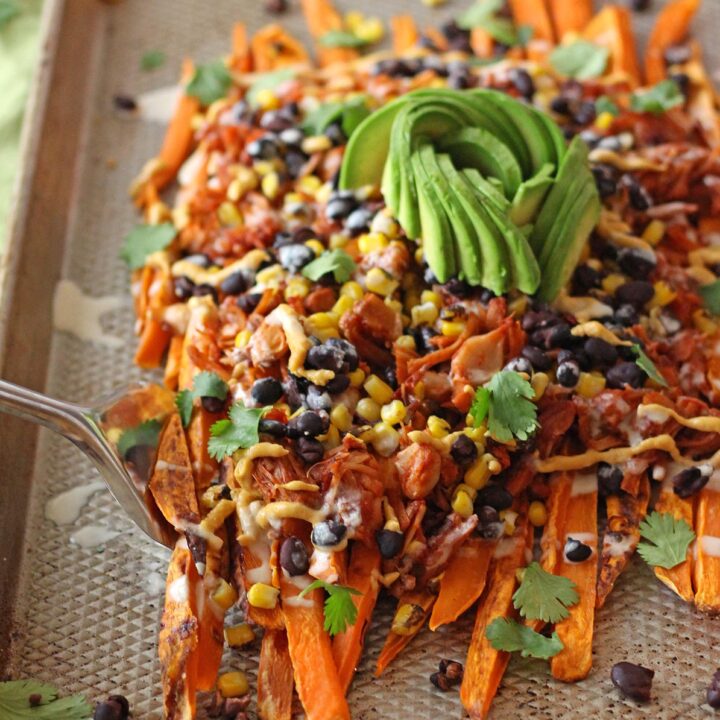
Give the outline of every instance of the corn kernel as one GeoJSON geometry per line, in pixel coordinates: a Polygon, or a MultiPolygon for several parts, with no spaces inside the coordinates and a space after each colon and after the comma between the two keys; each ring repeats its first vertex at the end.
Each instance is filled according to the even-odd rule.
{"type": "Polygon", "coordinates": [[[249,692],[249,683],[245,673],[237,670],[232,672],[224,673],[218,677],[217,684],[217,688],[223,698],[230,698],[239,697],[249,692]]]}
{"type": "Polygon", "coordinates": [[[399,443],[400,437],[399,433],[391,426],[383,422],[379,422],[372,429],[373,433],[372,444],[376,452],[384,457],[388,457],[394,453],[399,443]]]}
{"type": "Polygon", "coordinates": [[[424,252],[422,248],[423,247],[418,247],[415,252],[414,254],[414,258],[416,262],[420,265],[424,262],[424,252]]]}
{"type": "Polygon", "coordinates": [[[332,145],[330,138],[325,135],[318,135],[305,138],[302,143],[301,147],[303,152],[308,155],[310,155],[330,149],[332,145]]]}
{"type": "Polygon", "coordinates": [[[384,234],[375,232],[376,233],[366,233],[359,236],[358,241],[358,247],[361,253],[366,254],[383,250],[388,246],[388,239],[384,234]]]}
{"type": "Polygon", "coordinates": [[[228,610],[237,600],[237,593],[233,586],[223,579],[220,579],[219,583],[212,595],[213,601],[224,610],[228,610]]]}
{"type": "Polygon", "coordinates": [[[333,192],[333,185],[329,182],[325,182],[315,193],[315,200],[319,203],[323,204],[328,202],[333,192]]]}
{"type": "Polygon", "coordinates": [[[258,184],[258,179],[257,175],[252,169],[245,166],[240,166],[237,171],[236,176],[229,184],[226,195],[230,201],[236,202],[242,198],[246,193],[256,188],[258,184]]]}
{"type": "Polygon", "coordinates": [[[657,281],[654,285],[655,294],[648,304],[651,307],[663,307],[674,301],[678,294],[664,281],[657,281]]]}
{"type": "Polygon", "coordinates": [[[246,346],[249,342],[253,334],[247,329],[241,331],[236,335],[234,343],[236,348],[242,348],[246,346]]]}
{"type": "Polygon", "coordinates": [[[363,386],[370,397],[379,405],[383,405],[389,403],[393,398],[394,393],[391,387],[376,375],[372,374],[367,378],[363,386]]]}
{"type": "Polygon", "coordinates": [[[440,439],[444,437],[449,433],[450,427],[447,421],[435,415],[431,415],[427,421],[427,428],[429,433],[434,437],[440,439]]]}
{"type": "Polygon", "coordinates": [[[692,314],[693,322],[696,328],[702,332],[709,334],[714,334],[718,329],[717,324],[708,317],[703,310],[699,309],[692,314]]]}
{"type": "Polygon", "coordinates": [[[354,36],[367,43],[378,43],[384,36],[385,31],[382,22],[379,18],[374,17],[372,18],[368,18],[359,23],[353,31],[354,36]]]}
{"type": "Polygon", "coordinates": [[[339,337],[337,326],[337,317],[331,313],[325,312],[320,312],[310,315],[306,320],[306,329],[310,335],[314,335],[324,341],[332,337],[339,337]]]}
{"type": "Polygon", "coordinates": [[[349,373],[348,376],[352,387],[359,387],[363,382],[365,378],[365,372],[361,368],[357,368],[356,370],[349,373]]]}
{"type": "Polygon", "coordinates": [[[441,334],[447,337],[456,337],[462,334],[465,329],[465,323],[458,321],[450,321],[446,320],[441,322],[441,334]]]}
{"type": "Polygon", "coordinates": [[[510,536],[514,534],[516,522],[519,514],[514,511],[510,510],[504,510],[499,513],[500,518],[504,523],[504,531],[505,535],[510,536]]]}
{"type": "Polygon", "coordinates": [[[345,247],[349,242],[349,238],[341,233],[332,233],[329,238],[328,243],[329,249],[341,249],[345,247]]]}
{"type": "Polygon", "coordinates": [[[256,95],[256,102],[259,107],[264,110],[274,110],[280,108],[280,100],[272,90],[265,88],[258,91],[256,95]]]}
{"type": "Polygon", "coordinates": [[[331,312],[339,317],[341,316],[353,308],[355,302],[351,297],[341,295],[333,306],[331,312]]]}
{"type": "Polygon", "coordinates": [[[390,277],[387,273],[380,268],[374,267],[367,272],[365,279],[366,286],[369,291],[385,296],[392,294],[398,286],[398,282],[390,277]]]}
{"type": "Polygon", "coordinates": [[[447,0],[422,0],[422,4],[428,7],[439,7],[445,4],[446,4],[447,0]]]}
{"type": "Polygon", "coordinates": [[[402,401],[398,400],[393,400],[393,401],[385,405],[381,408],[381,417],[383,421],[389,425],[395,425],[403,422],[406,414],[406,408],[402,401]]]}
{"type": "Polygon", "coordinates": [[[410,603],[404,603],[398,607],[393,619],[391,629],[395,634],[402,635],[411,635],[418,631],[424,622],[426,613],[424,609],[418,605],[410,603]]]}
{"type": "Polygon", "coordinates": [[[284,292],[285,299],[289,299],[295,297],[304,298],[309,294],[311,286],[310,282],[305,278],[293,278],[289,280],[284,292]]]}
{"type": "Polygon", "coordinates": [[[298,190],[308,195],[314,196],[317,191],[322,187],[323,183],[316,175],[308,175],[303,177],[298,181],[296,186],[298,190]]]}
{"type": "Polygon", "coordinates": [[[549,378],[547,374],[542,372],[538,372],[533,374],[530,381],[535,394],[533,399],[536,401],[542,397],[549,384],[549,378]]]}
{"type": "Polygon", "coordinates": [[[241,226],[243,223],[243,218],[237,207],[232,202],[222,202],[217,211],[218,218],[223,226],[228,227],[232,227],[241,226]]]}
{"type": "Polygon", "coordinates": [[[317,439],[322,442],[323,445],[326,450],[331,450],[337,447],[340,443],[340,437],[338,428],[334,424],[330,424],[327,433],[321,436],[318,436],[317,439]]]}
{"type": "Polygon", "coordinates": [[[462,517],[466,518],[470,517],[474,512],[473,501],[469,494],[463,490],[461,490],[456,493],[452,503],[452,510],[462,517]]]}
{"type": "Polygon", "coordinates": [[[402,304],[400,301],[392,299],[391,297],[385,297],[384,304],[398,314],[402,314],[403,308],[402,304]]]}
{"type": "Polygon", "coordinates": [[[603,289],[606,293],[611,295],[622,285],[626,282],[626,277],[618,273],[614,273],[606,276],[601,283],[603,289]]]}
{"type": "Polygon", "coordinates": [[[596,127],[602,130],[608,130],[614,121],[614,115],[609,112],[602,112],[597,118],[595,122],[596,127]]]}
{"type": "Polygon", "coordinates": [[[437,306],[429,301],[411,308],[411,321],[413,328],[422,325],[431,325],[437,320],[439,313],[437,306]]]}
{"type": "Polygon", "coordinates": [[[388,238],[396,238],[399,234],[399,226],[393,218],[383,212],[375,214],[370,227],[371,232],[381,233],[388,238]]]}
{"type": "MultiPolygon", "coordinates": [[[[477,444],[480,443],[484,443],[484,439],[487,429],[484,422],[480,427],[474,427],[472,426],[464,428],[463,433],[477,444]]],[[[474,424],[474,418],[470,417],[470,422],[474,424]]]]}
{"type": "Polygon", "coordinates": [[[148,208],[147,215],[147,224],[156,225],[164,222],[171,218],[171,212],[169,207],[161,201],[156,201],[148,208]]]}
{"type": "Polygon", "coordinates": [[[272,200],[278,195],[280,188],[280,183],[278,173],[274,171],[269,173],[262,178],[261,185],[262,192],[267,198],[272,200]]]}
{"type": "Polygon", "coordinates": [[[360,12],[356,11],[350,11],[345,14],[345,24],[347,28],[350,32],[354,32],[355,28],[364,20],[364,16],[360,12]]]}
{"type": "Polygon", "coordinates": [[[545,525],[548,517],[546,508],[543,502],[537,500],[530,503],[528,510],[528,518],[531,524],[535,527],[541,527],[545,525]]]}
{"type": "Polygon", "coordinates": [[[368,422],[377,422],[381,416],[381,409],[379,404],[374,400],[370,398],[361,398],[357,404],[355,413],[360,417],[368,422]]]}
{"type": "Polygon", "coordinates": [[[645,228],[642,234],[642,239],[652,246],[655,246],[659,244],[665,235],[666,227],[665,223],[661,220],[655,219],[650,222],[645,228]]]}
{"type": "Polygon", "coordinates": [[[346,281],[341,287],[340,291],[340,295],[349,297],[354,300],[358,300],[362,299],[364,293],[362,288],[359,283],[352,281],[346,281]]]}
{"type": "Polygon", "coordinates": [[[349,430],[352,424],[352,416],[348,409],[345,405],[336,405],[332,410],[330,414],[330,420],[335,427],[342,432],[349,430]]]}
{"type": "Polygon", "coordinates": [[[491,473],[489,467],[488,454],[484,454],[475,460],[465,473],[464,482],[472,488],[476,490],[480,490],[488,483],[491,473]]]}
{"type": "Polygon", "coordinates": [[[256,160],[253,165],[253,168],[256,173],[261,176],[264,176],[275,171],[275,166],[272,161],[260,160],[256,160]]]}
{"type": "Polygon", "coordinates": [[[415,397],[419,400],[423,400],[425,396],[426,391],[426,387],[424,381],[418,381],[413,388],[413,393],[415,397]]]}
{"type": "Polygon", "coordinates": [[[266,609],[272,609],[276,607],[278,598],[279,590],[265,583],[254,583],[247,592],[248,603],[254,607],[266,609]]]}
{"type": "Polygon", "coordinates": [[[305,244],[308,247],[314,252],[317,257],[324,252],[325,248],[319,240],[315,239],[311,239],[305,242],[305,244]]]}
{"type": "Polygon", "coordinates": [[[280,281],[284,277],[285,272],[281,265],[275,264],[263,269],[256,273],[256,284],[271,287],[277,287],[280,281]]]}
{"type": "Polygon", "coordinates": [[[235,626],[225,628],[224,634],[227,644],[231,647],[240,647],[252,643],[255,639],[255,635],[251,627],[246,623],[242,623],[235,626]]]}
{"type": "Polygon", "coordinates": [[[397,347],[403,350],[408,351],[412,351],[416,350],[416,343],[415,338],[411,335],[402,335],[397,339],[396,343],[397,347]]]}
{"type": "Polygon", "coordinates": [[[431,290],[423,290],[421,294],[421,303],[431,303],[438,308],[442,308],[443,304],[443,300],[439,293],[431,290]]]}
{"type": "Polygon", "coordinates": [[[579,380],[575,390],[582,396],[588,398],[594,397],[602,391],[605,387],[605,378],[598,374],[592,373],[581,372],[579,380]]]}

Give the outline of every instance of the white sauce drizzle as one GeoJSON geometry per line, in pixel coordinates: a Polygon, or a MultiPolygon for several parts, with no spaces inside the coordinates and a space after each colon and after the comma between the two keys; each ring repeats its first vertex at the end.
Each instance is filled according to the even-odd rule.
{"type": "Polygon", "coordinates": [[[166,471],[171,471],[180,472],[185,470],[185,466],[180,465],[172,463],[162,460],[158,460],[155,465],[155,470],[166,471]]]}
{"type": "Polygon", "coordinates": [[[172,118],[174,110],[180,96],[181,90],[180,86],[176,85],[172,85],[154,89],[141,94],[136,98],[140,109],[142,118],[147,121],[162,124],[167,124],[172,118]]]}
{"type": "Polygon", "coordinates": [[[179,603],[184,603],[188,601],[190,593],[190,585],[187,575],[183,574],[178,577],[168,586],[167,591],[168,598],[174,602],[179,603]]]}
{"type": "Polygon", "coordinates": [[[105,314],[122,308],[125,303],[125,298],[118,296],[109,296],[96,298],[85,294],[74,282],[63,279],[59,281],[55,289],[53,308],[53,321],[55,329],[73,334],[81,340],[98,343],[113,348],[122,347],[124,343],[120,338],[105,333],[101,325],[100,319],[105,314]]]}
{"type": "Polygon", "coordinates": [[[310,608],[314,606],[314,602],[312,598],[308,597],[301,597],[298,595],[283,598],[282,602],[284,605],[296,607],[303,607],[310,608]]]}
{"type": "Polygon", "coordinates": [[[52,498],[45,504],[45,517],[58,525],[74,523],[80,516],[81,510],[95,493],[105,489],[105,482],[98,481],[85,485],[75,487],[63,492],[52,498]]]}
{"type": "Polygon", "coordinates": [[[577,475],[573,480],[571,490],[571,496],[576,496],[593,493],[597,492],[597,478],[595,474],[586,474],[582,475],[577,475]]]}
{"type": "Polygon", "coordinates": [[[706,555],[720,558],[720,537],[706,535],[699,538],[702,548],[702,552],[706,555]]]}
{"type": "Polygon", "coordinates": [[[501,558],[506,557],[513,553],[517,545],[517,539],[513,538],[504,538],[498,542],[493,554],[493,558],[501,558]]]}
{"type": "Polygon", "coordinates": [[[604,536],[603,547],[603,551],[612,557],[619,557],[623,556],[634,549],[637,543],[636,539],[632,536],[613,533],[608,533],[604,536]]]}
{"type": "Polygon", "coordinates": [[[705,487],[705,489],[711,490],[716,492],[720,492],[720,469],[715,469],[712,473],[705,487]]]}
{"type": "Polygon", "coordinates": [[[120,535],[120,532],[105,527],[94,525],[90,525],[81,528],[75,532],[70,537],[70,542],[80,547],[88,549],[100,546],[120,535]]]}

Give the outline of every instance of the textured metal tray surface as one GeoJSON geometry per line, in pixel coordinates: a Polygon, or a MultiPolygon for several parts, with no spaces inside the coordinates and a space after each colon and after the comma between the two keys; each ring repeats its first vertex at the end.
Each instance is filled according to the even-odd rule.
{"type": "MultiPolygon", "coordinates": [[[[43,160],[30,152],[23,202],[48,214],[57,237],[66,239],[61,274],[91,296],[118,296],[117,309],[103,316],[103,330],[124,340],[117,348],[83,341],[65,332],[46,333],[47,320],[27,313],[23,321],[38,319],[37,333],[30,324],[26,352],[49,356],[47,392],[76,401],[99,396],[141,376],[132,364],[133,322],[126,270],[117,257],[120,240],[135,220],[125,192],[135,172],[157,149],[164,130],[160,125],[120,117],[112,111],[111,95],[121,92],[135,95],[172,83],[184,54],[205,61],[228,51],[231,23],[241,17],[252,29],[269,20],[259,0],[129,0],[110,7],[83,0],[50,2],[47,47],[72,41],[85,43],[63,71],[51,65],[53,84],[39,83],[36,108],[62,106],[56,95],[65,80],[67,97],[82,84],[85,110],[78,109],[74,134],[65,123],[71,153],[55,192],[49,192],[47,174],[37,171],[43,160]],[[149,49],[161,49],[169,55],[167,65],[151,74],[139,71],[139,55],[149,49]]],[[[14,611],[0,614],[0,628],[12,633],[4,673],[14,677],[37,677],[95,699],[117,690],[129,697],[136,719],[161,718],[156,639],[167,554],[131,527],[107,492],[95,493],[76,522],[59,526],[44,518],[44,504],[59,492],[98,480],[92,465],[69,443],[44,432],[40,436],[32,477],[15,477],[12,457],[0,463],[5,496],[29,494],[23,551],[8,557],[11,538],[2,534],[25,501],[3,502],[0,512],[0,561],[16,566],[14,588],[0,586],[0,600],[15,596],[14,611]],[[72,534],[88,524],[116,530],[119,536],[89,550],[69,542],[72,534]]],[[[588,680],[574,686],[553,681],[544,662],[513,658],[491,713],[493,718],[701,718],[712,714],[703,702],[705,685],[720,663],[717,644],[720,622],[698,614],[657,583],[641,562],[635,560],[596,619],[595,666],[588,680]],[[610,665],[625,658],[656,669],[653,703],[644,707],[620,698],[609,682],[610,665]]],[[[427,680],[441,656],[463,660],[472,627],[471,616],[437,633],[423,632],[380,681],[372,677],[372,667],[388,627],[390,604],[383,604],[369,632],[365,656],[349,697],[355,718],[449,718],[462,716],[457,694],[435,691],[427,680]]],[[[356,7],[385,16],[398,11],[413,12],[421,22],[437,22],[468,3],[453,0],[441,11],[431,11],[416,0],[337,1],[344,11],[356,7]]],[[[719,61],[720,0],[707,0],[697,27],[707,49],[719,61]]],[[[224,664],[255,674],[255,659],[228,652],[224,664]]],[[[306,38],[296,8],[281,21],[306,38]]],[[[20,215],[16,238],[23,240],[34,220],[20,215]]],[[[36,134],[53,131],[52,117],[34,124],[36,134]]],[[[37,307],[48,308],[53,292],[49,281],[37,307]]],[[[644,34],[652,17],[641,15],[636,25],[644,34]]],[[[11,426],[0,419],[0,436],[11,426]]],[[[10,343],[6,358],[18,347],[10,343]]],[[[25,247],[13,248],[21,257],[25,247]]]]}

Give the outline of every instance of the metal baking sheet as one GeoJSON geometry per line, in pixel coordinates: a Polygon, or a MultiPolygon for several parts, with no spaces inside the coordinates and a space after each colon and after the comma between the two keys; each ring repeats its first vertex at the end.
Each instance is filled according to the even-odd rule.
{"type": "MultiPolygon", "coordinates": [[[[145,160],[158,150],[163,126],[117,115],[111,106],[114,93],[136,95],[174,83],[183,55],[206,61],[228,51],[232,21],[243,18],[253,30],[269,20],[259,0],[127,0],[113,4],[90,0],[47,0],[41,68],[37,78],[24,143],[25,168],[17,189],[15,217],[3,266],[0,311],[0,376],[65,398],[85,401],[142,376],[132,365],[133,320],[126,269],[117,256],[122,236],[136,221],[127,197],[127,185],[145,160]],[[84,342],[73,334],[52,329],[52,293],[59,277],[72,281],[90,298],[113,296],[115,308],[101,317],[105,332],[122,340],[116,345],[84,342]],[[168,56],[164,67],[149,73],[138,69],[142,52],[161,48],[168,56]]],[[[62,491],[98,480],[93,467],[71,444],[44,431],[37,436],[31,427],[0,416],[0,673],[9,677],[36,677],[95,700],[117,691],[129,697],[136,719],[161,718],[156,639],[167,554],[134,530],[105,490],[94,494],[76,521],[59,526],[45,518],[45,503],[62,491]],[[118,536],[88,549],[70,542],[73,535],[90,524],[118,532],[118,536]]],[[[567,686],[551,679],[545,662],[513,658],[491,713],[493,718],[702,718],[713,714],[703,702],[706,683],[720,664],[717,642],[720,624],[676,599],[636,559],[596,618],[594,670],[585,682],[567,686]],[[608,680],[611,664],[628,659],[655,668],[654,700],[645,707],[620,698],[608,680]]],[[[441,656],[463,661],[472,625],[471,616],[437,633],[423,632],[380,681],[372,677],[372,669],[390,620],[387,603],[377,612],[350,698],[354,718],[454,718],[462,715],[457,694],[436,692],[427,680],[441,656]]],[[[395,12],[412,12],[422,24],[440,22],[469,3],[453,0],[440,10],[430,10],[418,0],[337,0],[342,10],[357,8],[386,17],[395,12]]],[[[720,1],[707,0],[696,25],[714,71],[720,64],[720,1]]],[[[255,658],[228,652],[224,666],[255,672],[255,658]]],[[[281,21],[307,40],[295,0],[281,21]]],[[[653,19],[646,13],[635,18],[643,35],[653,19]]]]}

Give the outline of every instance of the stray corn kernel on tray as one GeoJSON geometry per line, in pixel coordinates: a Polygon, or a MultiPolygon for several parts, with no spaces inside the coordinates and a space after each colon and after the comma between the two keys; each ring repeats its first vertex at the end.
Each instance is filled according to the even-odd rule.
{"type": "Polygon", "coordinates": [[[82,142],[64,218],[67,242],[49,352],[48,393],[76,400],[97,397],[131,380],[152,377],[177,393],[177,412],[162,420],[155,476],[186,462],[195,478],[193,514],[168,518],[184,534],[171,558],[132,528],[74,447],[52,436],[40,435],[4,674],[45,680],[94,701],[126,695],[135,718],[190,717],[197,694],[197,716],[406,718],[471,717],[622,717],[699,718],[713,715],[705,693],[720,662],[714,643],[718,611],[717,444],[716,271],[716,98],[707,85],[720,59],[713,44],[720,13],[709,1],[698,10],[686,45],[681,0],[644,49],[663,2],[638,12],[579,3],[486,3],[449,2],[433,9],[420,2],[368,3],[336,27],[330,9],[356,11],[350,3],[290,2],[287,12],[271,15],[261,3],[127,2],[89,7],[83,20],[63,2],[50,3],[49,49],[82,26],[87,63],[71,69],[89,77],[83,123],[64,123],[82,142]],[[610,670],[623,661],[654,670],[649,703],[631,700],[623,668],[610,670]],[[59,520],[46,503],[77,486],[87,490],[59,520]],[[57,309],[70,297],[79,311],[74,323],[57,309]],[[168,442],[184,437],[185,453],[165,454],[168,442]],[[314,52],[325,68],[309,68],[306,52],[314,52]],[[369,623],[364,644],[352,628],[369,623]],[[178,76],[188,91],[178,102],[178,76]],[[162,191],[177,180],[177,197],[162,191]],[[628,23],[637,37],[637,65],[628,23]],[[84,322],[95,313],[95,335],[84,322]]]}

